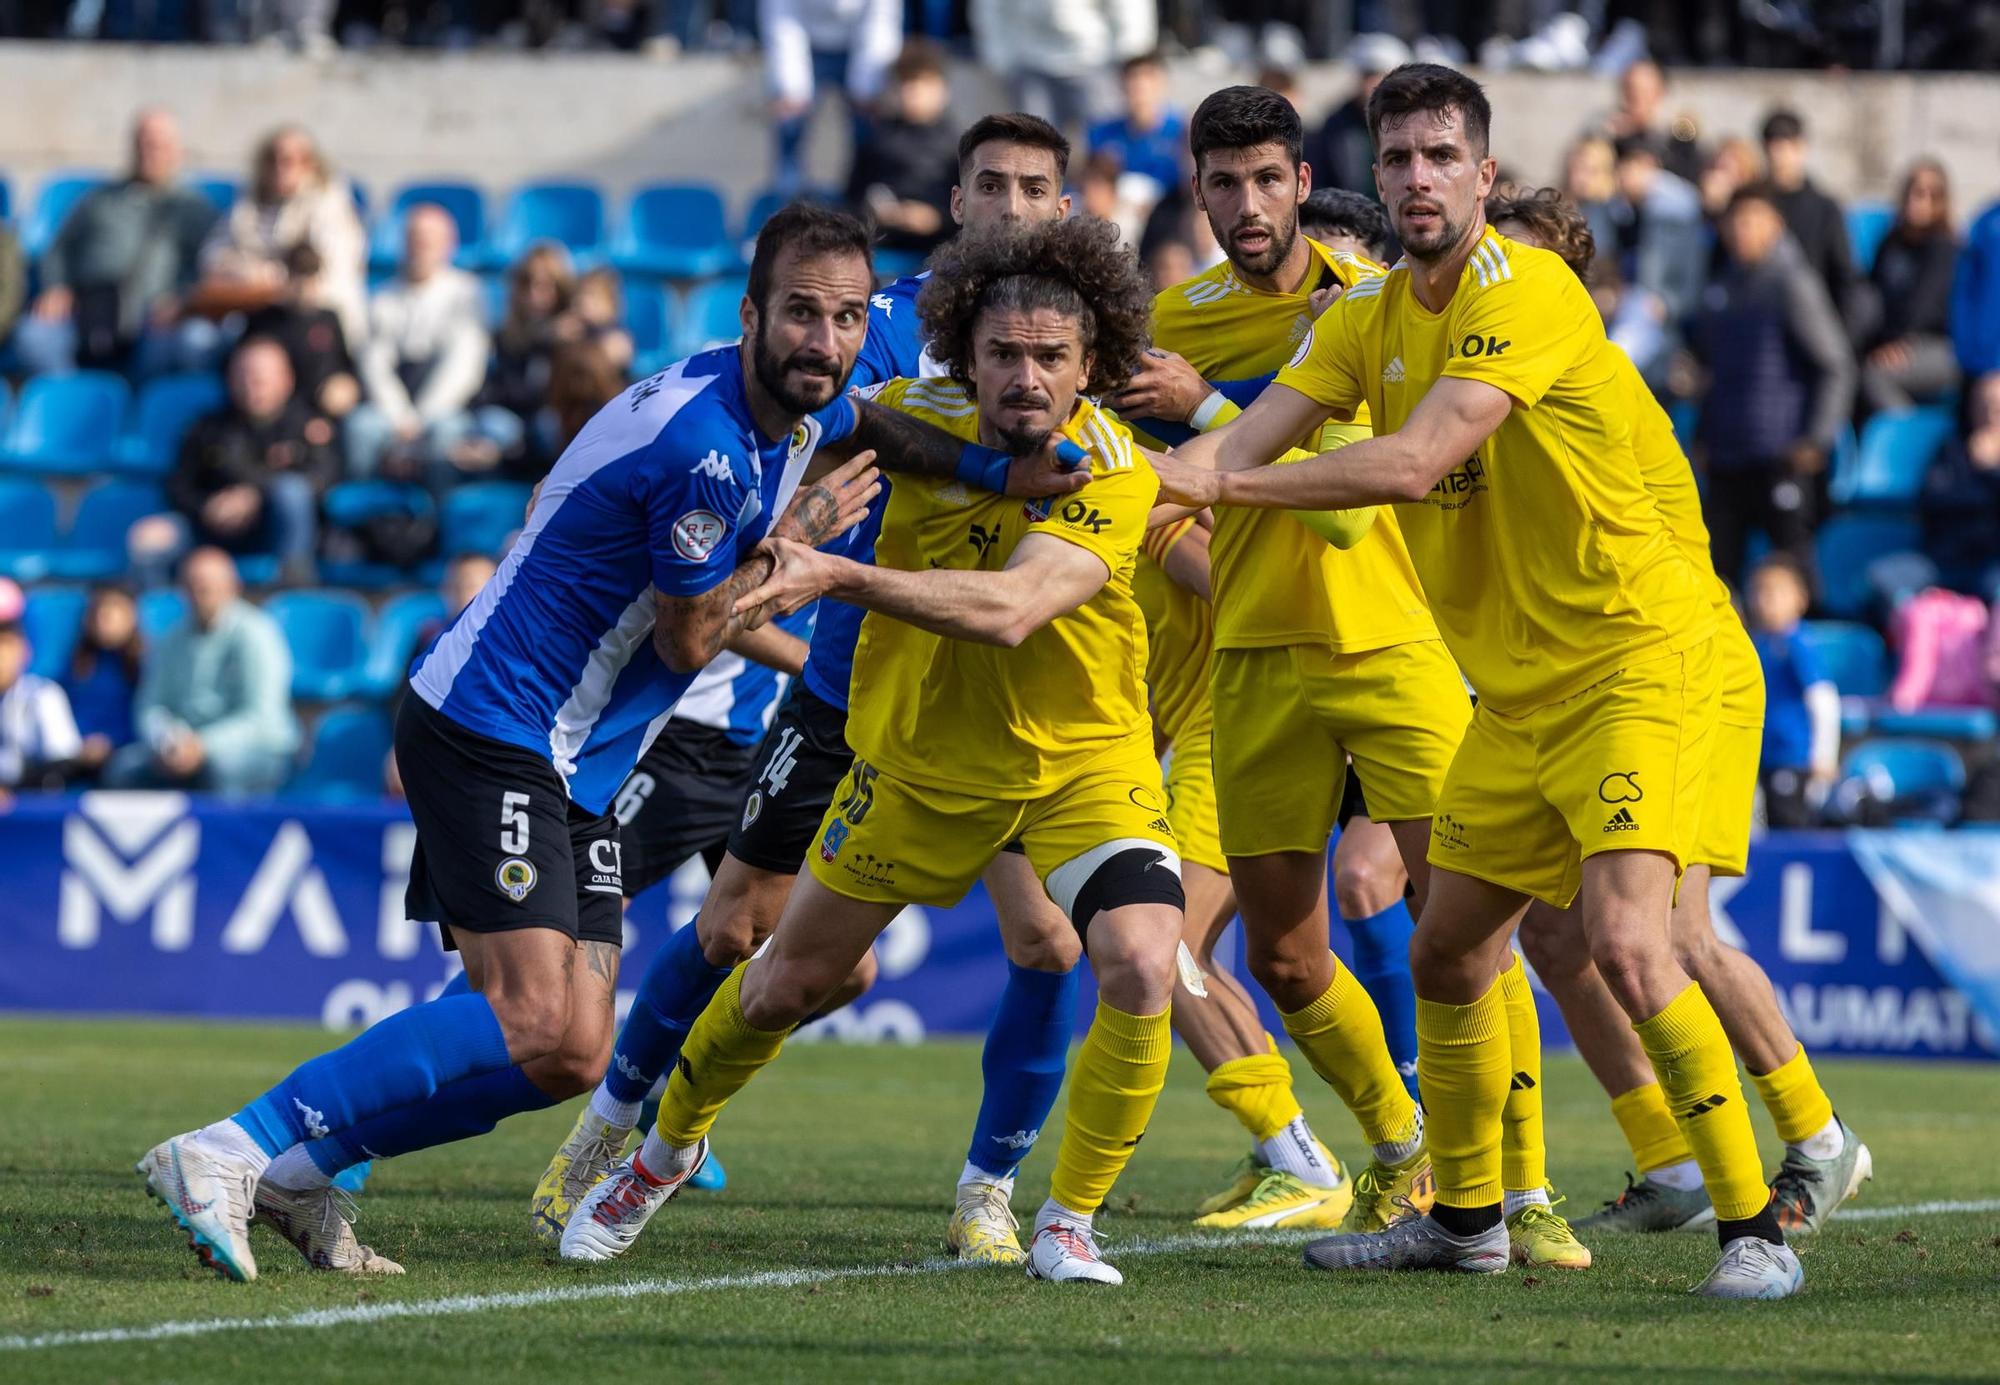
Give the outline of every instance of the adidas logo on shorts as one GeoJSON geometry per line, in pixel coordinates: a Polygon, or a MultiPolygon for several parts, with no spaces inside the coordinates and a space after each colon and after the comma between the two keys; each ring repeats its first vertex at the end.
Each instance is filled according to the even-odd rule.
{"type": "Polygon", "coordinates": [[[1606,822],[1604,829],[1606,833],[1637,830],[1638,826],[1629,809],[1621,808],[1606,822]]]}

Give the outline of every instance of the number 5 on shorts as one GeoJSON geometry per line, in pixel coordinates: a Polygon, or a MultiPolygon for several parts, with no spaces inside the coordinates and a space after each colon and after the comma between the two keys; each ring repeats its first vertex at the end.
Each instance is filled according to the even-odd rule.
{"type": "Polygon", "coordinates": [[[524,855],[529,849],[530,833],[530,820],[524,810],[531,798],[526,792],[509,791],[503,794],[501,817],[502,829],[499,842],[501,851],[514,856],[524,855]]]}
{"type": "Polygon", "coordinates": [[[841,805],[841,813],[848,823],[857,827],[873,804],[873,783],[877,775],[877,770],[862,760],[856,759],[851,776],[851,791],[841,805]]]}

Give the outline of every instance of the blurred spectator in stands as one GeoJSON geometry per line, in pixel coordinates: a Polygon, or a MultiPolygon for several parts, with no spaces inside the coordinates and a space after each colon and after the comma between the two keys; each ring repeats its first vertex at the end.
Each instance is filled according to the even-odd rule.
{"type": "MultiPolygon", "coordinates": [[[[194,282],[198,252],[217,215],[206,197],[181,181],[183,151],[178,123],[167,111],[148,110],[138,115],[131,134],[131,166],[126,176],[88,191],[69,212],[39,264],[41,289],[14,339],[18,360],[27,373],[60,372],[78,367],[130,367],[141,376],[202,363],[182,358],[173,326],[180,296],[194,282]]],[[[205,355],[212,331],[192,344],[205,355]]]]}
{"type": "Polygon", "coordinates": [[[1811,601],[1806,569],[1788,555],[1774,553],[1759,564],[1749,580],[1747,604],[1751,633],[1765,676],[1766,700],[1760,771],[1766,794],[1767,818],[1773,827],[1813,826],[1837,777],[1840,740],[1840,694],[1808,641],[1801,637],[1801,620],[1811,601]]]}
{"type": "Polygon", "coordinates": [[[1616,247],[1618,234],[1611,206],[1618,195],[1616,148],[1608,138],[1587,134],[1570,147],[1565,159],[1562,192],[1583,215],[1597,244],[1603,248],[1616,247]]]}
{"type": "Polygon", "coordinates": [[[562,339],[577,281],[567,250],[552,241],[530,247],[508,270],[508,292],[502,322],[494,337],[494,352],[479,399],[481,408],[499,407],[513,414],[533,438],[532,426],[548,401],[552,359],[562,339]]]}
{"type": "Polygon", "coordinates": [[[1921,497],[1925,553],[1936,563],[1947,585],[1993,599],[2000,581],[2000,373],[1991,373],[1974,380],[1967,391],[1967,428],[1963,437],[1951,440],[1932,462],[1921,497]]]}
{"type": "Polygon", "coordinates": [[[980,64],[1007,81],[1010,104],[1016,109],[1046,117],[1073,140],[1103,106],[1110,75],[1122,63],[1155,50],[1160,36],[1156,0],[970,0],[968,12],[980,64]]]}
{"type": "Polygon", "coordinates": [[[1668,79],[1659,64],[1650,58],[1642,58],[1625,66],[1618,79],[1619,104],[1594,124],[1593,133],[1601,133],[1616,142],[1638,137],[1649,141],[1660,152],[1662,168],[1691,185],[1698,181],[1704,163],[1694,121],[1687,115],[1669,118],[1665,111],[1668,79]]]}
{"type": "Polygon", "coordinates": [[[77,758],[82,769],[95,774],[116,750],[135,740],[134,701],[141,674],[143,641],[133,594],[124,587],[106,584],[94,588],[83,616],[80,633],[62,682],[82,740],[77,758]]]}
{"type": "Polygon", "coordinates": [[[1762,176],[1762,162],[1755,145],[1743,137],[1737,136],[1722,141],[1704,162],[1697,183],[1704,212],[1712,222],[1719,223],[1727,211],[1730,201],[1738,190],[1758,182],[1762,176]]]}
{"type": "Polygon", "coordinates": [[[463,475],[488,472],[522,441],[517,419],[502,408],[473,410],[487,370],[490,342],[484,323],[484,293],[476,277],[451,263],[459,245],[455,222],[443,208],[420,203],[405,214],[405,251],[398,278],[378,289],[371,303],[368,338],[358,354],[365,398],[346,419],[345,436],[349,475],[423,479],[435,489],[446,489],[463,475]]]}
{"type": "Polygon", "coordinates": [[[174,559],[193,543],[217,546],[236,554],[276,554],[283,581],[312,581],[317,540],[319,498],[341,473],[332,424],[296,394],[290,363],[280,343],[255,337],[238,345],[228,368],[229,401],[223,409],[196,422],[183,440],[176,468],[166,479],[166,495],[176,513],[150,517],[134,526],[130,539],[135,573],[146,586],[160,584],[174,559]]]}
{"type": "Polygon", "coordinates": [[[559,326],[566,339],[588,341],[598,346],[620,371],[629,368],[634,354],[634,342],[623,324],[623,305],[621,283],[615,271],[602,267],[586,272],[578,278],[569,311],[559,326]]]}
{"type": "Polygon", "coordinates": [[[281,342],[291,363],[299,395],[328,417],[338,420],[350,413],[362,395],[356,369],[339,316],[319,298],[325,286],[318,276],[318,254],[310,245],[300,244],[286,256],[287,280],[277,300],[246,315],[243,337],[268,337],[281,342]]]}
{"type": "Polygon", "coordinates": [[[1856,369],[1846,334],[1827,292],[1786,230],[1773,195],[1762,188],[1745,188],[1736,194],[1720,228],[1729,263],[1705,294],[1694,345],[1712,380],[1699,423],[1708,462],[1707,513],[1717,571],[1728,581],[1742,573],[1748,535],[1759,528],[1809,571],[1824,474],[1834,442],[1852,410],[1856,369]]]}
{"type": "Polygon", "coordinates": [[[298,126],[283,126],[265,138],[256,152],[249,188],[211,233],[200,253],[200,280],[188,298],[188,310],[212,319],[265,306],[285,295],[290,281],[289,256],[300,245],[309,245],[318,257],[318,271],[310,277],[313,299],[338,314],[351,350],[366,338],[365,266],[366,238],[346,181],[335,176],[310,134],[298,126]]]}
{"type": "Polygon", "coordinates": [[[804,142],[821,86],[842,91],[849,113],[853,145],[862,139],[864,114],[873,109],[889,67],[902,46],[903,0],[759,0],[758,13],[776,140],[773,187],[788,197],[805,190],[804,142]]]}
{"type": "Polygon", "coordinates": [[[943,50],[924,39],[910,39],[891,66],[883,113],[868,124],[855,151],[846,185],[846,200],[858,211],[871,216],[879,232],[878,243],[886,251],[923,255],[952,234],[951,196],[958,174],[955,124],[948,118],[951,94],[943,50]]]}
{"type": "Polygon", "coordinates": [[[19,587],[10,580],[0,578],[0,806],[4,806],[15,789],[59,789],[74,770],[81,743],[67,696],[59,684],[27,671],[31,652],[22,623],[26,603],[19,587]]]}
{"type": "Polygon", "coordinates": [[[1150,282],[1156,292],[1162,292],[1191,278],[1198,272],[1192,247],[1183,239],[1162,235],[1154,240],[1145,252],[1143,256],[1150,282]]]}
{"type": "Polygon", "coordinates": [[[1897,670],[1887,698],[1890,706],[1901,714],[1929,707],[1990,708],[1995,705],[1995,690],[1985,668],[1990,612],[1980,597],[1933,586],[1906,598],[1895,608],[1890,623],[1892,644],[1897,653],[1897,670]]]}
{"type": "Polygon", "coordinates": [[[1807,263],[1824,284],[1836,308],[1848,316],[1858,278],[1843,212],[1839,204],[1812,181],[1808,173],[1809,151],[1803,120],[1793,111],[1779,109],[1767,116],[1762,129],[1767,178],[1775,203],[1807,263]]]}
{"type": "Polygon", "coordinates": [[[625,367],[613,359],[603,343],[587,338],[562,343],[553,357],[547,405],[537,425],[547,458],[555,459],[595,413],[626,387],[625,367]]]}
{"type": "Polygon", "coordinates": [[[1608,208],[1615,235],[1613,243],[1598,245],[1600,257],[1615,256],[1619,273],[1630,291],[1646,296],[1669,331],[1695,310],[1705,278],[1708,248],[1699,195],[1693,185],[1665,168],[1663,144],[1653,135],[1627,135],[1617,142],[1615,176],[1617,195],[1608,208]]]}
{"type": "Polygon", "coordinates": [[[1882,243],[1870,271],[1857,322],[1857,338],[1863,350],[1861,385],[1863,400],[1869,410],[1903,409],[1942,398],[1957,387],[1960,377],[1950,335],[1951,294],[1959,246],[1952,224],[1946,173],[1935,159],[1921,159],[1906,174],[1895,221],[1882,243]]]}
{"type": "Polygon", "coordinates": [[[1356,72],[1356,86],[1348,99],[1330,113],[1308,146],[1307,155],[1313,170],[1313,186],[1339,188],[1374,197],[1373,144],[1366,116],[1366,102],[1386,73],[1411,60],[1410,49],[1401,40],[1387,34],[1374,33],[1358,36],[1346,49],[1345,60],[1356,72]]]}
{"type": "Polygon", "coordinates": [[[1988,206],[1972,224],[1959,260],[1952,296],[1951,331],[1961,369],[1968,379],[2000,371],[2000,201],[1988,206]]]}
{"type": "Polygon", "coordinates": [[[221,549],[203,546],[188,555],[182,571],[189,613],[146,658],[134,711],[139,740],[112,755],[104,779],[114,787],[193,787],[228,795],[268,794],[283,785],[300,738],[290,701],[291,657],[283,635],[272,618],[242,598],[242,584],[233,558],[221,549]]]}
{"type": "Polygon", "coordinates": [[[1126,60],[1121,70],[1122,113],[1089,126],[1086,142],[1088,155],[1108,154],[1119,171],[1148,178],[1156,185],[1153,202],[1185,181],[1187,134],[1185,118],[1168,101],[1168,73],[1163,56],[1155,51],[1126,60]]]}
{"type": "Polygon", "coordinates": [[[26,281],[26,264],[19,240],[10,226],[0,223],[0,348],[5,346],[20,314],[25,299],[26,281]]]}
{"type": "MultiPolygon", "coordinates": [[[[470,553],[458,555],[447,564],[439,593],[444,609],[441,616],[426,621],[418,628],[401,663],[407,670],[479,593],[496,572],[497,565],[491,556],[470,553]]],[[[405,794],[393,749],[386,757],[384,767],[384,791],[392,797],[401,798],[405,794]]],[[[399,680],[391,705],[392,716],[409,686],[406,679],[399,680]]]]}
{"type": "Polygon", "coordinates": [[[1119,227],[1124,244],[1133,248],[1141,241],[1152,209],[1159,201],[1159,186],[1152,178],[1123,171],[1113,155],[1100,151],[1089,156],[1076,176],[1078,213],[1107,221],[1119,227]]]}

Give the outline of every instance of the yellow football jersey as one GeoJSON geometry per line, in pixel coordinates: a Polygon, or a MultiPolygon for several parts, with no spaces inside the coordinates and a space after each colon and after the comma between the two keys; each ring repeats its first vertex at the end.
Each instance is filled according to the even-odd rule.
{"type": "MultiPolygon", "coordinates": [[[[1144,617],[1133,595],[1134,564],[1159,483],[1126,429],[1087,401],[1080,400],[1061,433],[1089,451],[1093,482],[1075,495],[1028,502],[966,487],[955,480],[897,477],[890,493],[875,557],[876,565],[914,571],[938,568],[999,571],[1029,534],[1049,534],[1096,554],[1110,571],[1108,583],[1078,609],[1053,620],[1012,649],[940,636],[871,611],[862,624],[852,674],[848,739],[857,754],[892,776],[918,784],[999,799],[1036,798],[1067,781],[1109,750],[1135,745],[1152,754],[1144,675],[1147,653],[1144,617]]],[[[947,379],[897,379],[882,386],[874,399],[971,441],[977,438],[977,408],[963,385],[947,379]]]]}
{"type": "MultiPolygon", "coordinates": [[[[1398,526],[1385,508],[1358,544],[1338,551],[1282,511],[1219,510],[1212,537],[1215,643],[1217,648],[1252,648],[1323,642],[1336,652],[1353,653],[1438,636],[1398,526]]],[[[1330,280],[1349,286],[1382,273],[1377,264],[1309,241],[1319,265],[1292,294],[1265,293],[1242,283],[1228,261],[1160,293],[1154,303],[1154,343],[1184,357],[1208,380],[1252,379],[1283,366],[1311,326],[1309,295],[1330,280]]],[[[1353,426],[1331,425],[1310,448],[1317,452],[1366,433],[1353,426]]]]}
{"type": "Polygon", "coordinates": [[[1516,405],[1479,452],[1442,478],[1423,501],[1395,507],[1431,609],[1450,649],[1483,700],[1510,716],[1565,698],[1626,665],[1693,646],[1716,629],[1711,595],[1670,530],[1636,460],[1630,387],[1588,292],[1557,256],[1488,233],[1468,261],[1450,304],[1434,315],[1417,301],[1405,266],[1353,287],[1320,318],[1277,381],[1340,409],[1366,401],[1379,429],[1397,430],[1441,376],[1483,380],[1509,393],[1516,405]]]}
{"type": "Polygon", "coordinates": [[[1161,739],[1176,743],[1184,730],[1209,714],[1209,669],[1213,635],[1213,617],[1209,603],[1174,580],[1162,567],[1168,553],[1196,524],[1192,517],[1154,529],[1147,534],[1138,564],[1134,592],[1145,618],[1149,655],[1146,672],[1152,718],[1161,739]]]}

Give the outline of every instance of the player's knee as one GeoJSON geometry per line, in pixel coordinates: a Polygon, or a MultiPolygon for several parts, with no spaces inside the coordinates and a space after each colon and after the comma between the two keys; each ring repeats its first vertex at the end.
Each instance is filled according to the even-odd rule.
{"type": "MultiPolygon", "coordinates": [[[[704,958],[712,967],[735,966],[752,956],[763,939],[759,934],[756,918],[743,908],[729,908],[717,911],[712,915],[705,911],[697,921],[698,935],[704,958]]],[[[768,937],[769,928],[762,931],[768,937]]]]}
{"type": "Polygon", "coordinates": [[[1065,918],[1057,918],[1059,929],[1039,929],[1027,934],[1011,934],[1003,937],[1003,946],[1010,962],[1023,969],[1058,974],[1066,973],[1076,965],[1081,956],[1082,944],[1075,927],[1065,918]]]}
{"type": "Polygon", "coordinates": [[[1250,933],[1246,943],[1246,963],[1253,977],[1283,1010],[1294,1011],[1312,1003],[1324,989],[1329,955],[1323,948],[1306,951],[1271,942],[1250,933]]]}
{"type": "Polygon", "coordinates": [[[569,1035],[560,1046],[537,1065],[535,1076],[537,1086],[558,1102],[593,1090],[602,1079],[609,1063],[611,1049],[610,1036],[593,1034],[586,1037],[569,1035]]]}
{"type": "Polygon", "coordinates": [[[1590,956],[1604,982],[1629,1014],[1650,1013],[1652,998],[1658,994],[1662,965],[1667,959],[1664,950],[1650,945],[1634,933],[1620,930],[1593,939],[1590,945],[1590,956]]]}
{"type": "Polygon", "coordinates": [[[561,1050],[569,1026],[570,1006],[568,993],[558,988],[526,988],[487,993],[490,1004],[506,1038],[510,1056],[518,1063],[545,1059],[561,1050]]]}
{"type": "Polygon", "coordinates": [[[1334,886],[1336,905],[1342,917],[1349,920],[1370,918],[1388,908],[1402,895],[1402,871],[1385,867],[1384,863],[1358,853],[1355,859],[1337,862],[1334,886]]]}
{"type": "Polygon", "coordinates": [[[1536,974],[1550,984],[1579,975],[1591,965],[1590,952],[1580,936],[1569,936],[1564,930],[1524,925],[1518,932],[1518,939],[1523,955],[1536,974]]]}
{"type": "Polygon", "coordinates": [[[1708,927],[1696,925],[1684,926],[1677,914],[1673,931],[1673,946],[1675,957],[1681,968],[1697,981],[1720,970],[1724,945],[1708,927]]]}
{"type": "Polygon", "coordinates": [[[879,966],[871,949],[815,1013],[823,1015],[840,1009],[857,1001],[873,987],[878,976],[879,966]]]}
{"type": "Polygon", "coordinates": [[[766,966],[761,963],[745,972],[740,992],[740,1002],[746,1022],[754,1029],[776,1031],[789,1029],[801,1023],[819,1011],[844,978],[824,975],[807,966],[766,966]]]}

